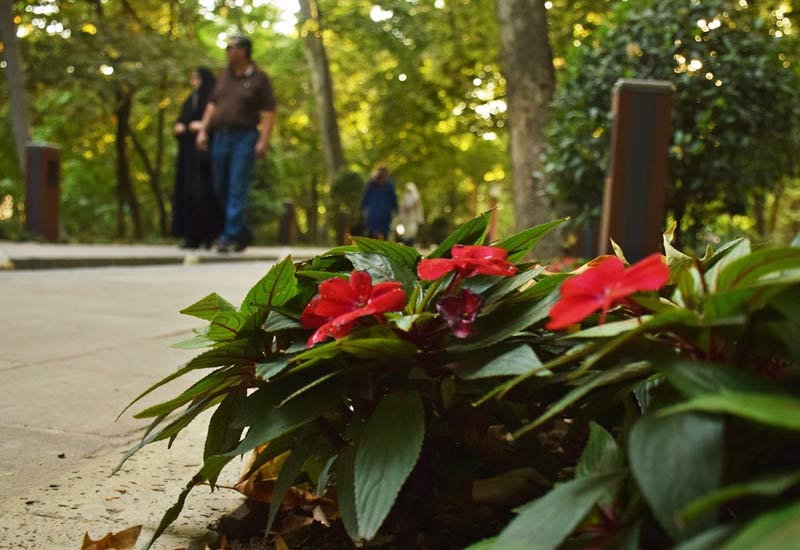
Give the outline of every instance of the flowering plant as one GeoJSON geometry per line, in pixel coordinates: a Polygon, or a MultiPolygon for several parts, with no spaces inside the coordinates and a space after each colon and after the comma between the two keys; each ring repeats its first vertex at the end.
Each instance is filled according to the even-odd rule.
{"type": "MultiPolygon", "coordinates": [[[[353,540],[369,541],[384,535],[394,547],[463,548],[488,536],[474,548],[556,548],[563,544],[591,548],[626,540],[665,541],[648,547],[661,548],[715,526],[702,512],[722,505],[722,427],[730,414],[768,431],[776,426],[798,431],[788,412],[800,402],[790,392],[774,395],[756,388],[772,375],[791,380],[796,368],[796,320],[800,250],[787,247],[750,251],[748,241],[738,241],[700,260],[676,251],[665,236],[666,256],[657,254],[626,267],[624,257],[601,257],[570,273],[557,273],[525,259],[540,238],[564,220],[547,223],[486,247],[487,213],[462,226],[426,257],[404,245],[362,238],[308,261],[293,263],[290,257],[278,263],[252,288],[238,309],[214,293],[182,311],[209,322],[179,348],[210,348],[144,394],[188,372],[211,368],[211,372],[175,398],[136,415],[154,419],[141,444],[173,438],[205,409],[213,408],[202,466],[156,531],[156,538],[175,518],[190,489],[204,482],[214,487],[223,468],[237,456],[259,449],[248,475],[269,464],[276,471],[266,532],[272,532],[277,512],[298,479],[329,503],[308,516],[341,523],[353,540]],[[555,481],[576,478],[547,492],[555,481]],[[735,370],[715,364],[742,362],[735,370]]],[[[792,470],[779,480],[782,488],[800,476],[792,470]]],[[[742,473],[728,472],[730,482],[741,482],[742,473]]],[[[727,522],[725,537],[742,526],[727,522]]]]}

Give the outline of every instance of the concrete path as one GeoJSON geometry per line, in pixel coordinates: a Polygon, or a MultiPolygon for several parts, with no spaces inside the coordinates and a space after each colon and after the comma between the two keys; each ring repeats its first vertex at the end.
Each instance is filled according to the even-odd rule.
{"type": "Polygon", "coordinates": [[[41,269],[174,264],[219,263],[250,261],[274,261],[291,253],[295,256],[308,257],[319,254],[326,249],[307,247],[253,246],[248,248],[243,252],[220,254],[213,250],[198,249],[194,250],[181,249],[173,245],[80,244],[62,244],[4,241],[0,240],[0,269],[41,269]]]}
{"type": "MultiPolygon", "coordinates": [[[[203,321],[178,314],[178,310],[214,291],[236,304],[271,265],[269,261],[139,267],[25,271],[16,270],[0,272],[0,549],[79,549],[85,530],[95,539],[134,525],[144,523],[143,543],[201,462],[204,426],[199,425],[183,433],[171,451],[163,445],[150,447],[129,461],[120,476],[107,477],[123,452],[139,437],[146,423],[132,418],[129,412],[116,423],[114,418],[131,399],[197,353],[167,348],[170,344],[191,336],[190,331],[203,321]]],[[[210,493],[201,486],[189,499],[186,512],[154,549],[205,548],[195,542],[208,523],[240,500],[235,492],[210,493]]],[[[177,381],[146,399],[136,410],[174,395],[191,381],[177,381]]],[[[240,472],[236,461],[224,479],[233,480],[240,472]]]]}

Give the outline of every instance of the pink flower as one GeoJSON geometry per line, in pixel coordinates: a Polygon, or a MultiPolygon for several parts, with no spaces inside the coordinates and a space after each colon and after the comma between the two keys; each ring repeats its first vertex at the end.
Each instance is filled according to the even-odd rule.
{"type": "Polygon", "coordinates": [[[474,323],[483,300],[480,296],[466,289],[462,289],[458,295],[444,297],[437,304],[437,311],[446,321],[456,337],[464,339],[469,337],[475,334],[474,323]]]}
{"type": "Polygon", "coordinates": [[[406,295],[399,282],[386,282],[373,286],[371,276],[366,272],[354,270],[350,276],[349,282],[341,278],[329,279],[320,284],[318,294],[308,303],[301,316],[301,323],[304,327],[317,329],[307,342],[307,348],[330,337],[337,339],[346,336],[361,317],[373,315],[378,319],[383,312],[400,310],[406,305],[406,295]]]}
{"type": "Polygon", "coordinates": [[[613,256],[605,258],[586,271],[566,280],[561,287],[561,298],[549,312],[551,321],[545,326],[550,330],[558,330],[579,322],[596,311],[601,310],[600,324],[602,324],[609,309],[622,302],[634,292],[660,289],[669,279],[669,270],[662,254],[653,254],[627,268],[619,258],[613,256]]]}
{"type": "Polygon", "coordinates": [[[507,260],[507,250],[498,247],[482,246],[454,245],[451,251],[451,258],[424,259],[418,265],[417,272],[420,279],[425,280],[434,280],[450,272],[456,270],[458,278],[468,278],[479,274],[503,276],[512,276],[517,273],[517,268],[507,260]]]}

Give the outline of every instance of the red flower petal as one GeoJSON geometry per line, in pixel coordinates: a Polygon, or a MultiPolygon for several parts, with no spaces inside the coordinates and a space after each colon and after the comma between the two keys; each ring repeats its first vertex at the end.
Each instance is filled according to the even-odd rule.
{"type": "Polygon", "coordinates": [[[319,285],[319,294],[321,298],[315,309],[315,313],[321,316],[326,317],[333,318],[351,311],[359,306],[359,301],[358,296],[345,279],[337,277],[325,281],[319,285]]]}
{"type": "Polygon", "coordinates": [[[400,283],[388,282],[377,285],[373,290],[372,296],[365,307],[360,311],[363,311],[363,315],[376,314],[391,311],[397,311],[403,309],[406,304],[406,295],[400,283]]]}
{"type": "Polygon", "coordinates": [[[454,259],[472,259],[484,261],[493,260],[507,260],[508,253],[505,249],[497,247],[485,246],[455,245],[451,250],[451,254],[454,259]]]}
{"type": "Polygon", "coordinates": [[[435,258],[437,259],[425,259],[420,262],[417,267],[417,271],[418,275],[421,280],[434,280],[450,272],[456,267],[451,259],[435,258]]]}
{"type": "Polygon", "coordinates": [[[612,256],[604,258],[584,272],[564,281],[560,289],[561,299],[550,311],[551,320],[545,327],[551,330],[557,330],[579,322],[597,310],[602,311],[601,322],[608,310],[632,294],[642,290],[656,290],[665,284],[669,277],[669,270],[661,254],[653,254],[626,269],[620,259],[612,256]]]}
{"type": "Polygon", "coordinates": [[[303,327],[308,328],[316,328],[320,327],[330,319],[326,317],[321,316],[316,313],[315,309],[322,297],[318,294],[312,298],[312,299],[303,310],[300,321],[303,327]]]}
{"type": "Polygon", "coordinates": [[[649,256],[630,266],[625,272],[622,278],[621,286],[628,288],[632,288],[638,291],[645,290],[656,290],[663,286],[668,281],[670,273],[664,256],[657,253],[649,256]]]}
{"type": "Polygon", "coordinates": [[[349,285],[355,294],[358,304],[362,306],[367,303],[371,293],[373,291],[372,284],[372,279],[368,272],[353,270],[350,276],[349,285]]]}

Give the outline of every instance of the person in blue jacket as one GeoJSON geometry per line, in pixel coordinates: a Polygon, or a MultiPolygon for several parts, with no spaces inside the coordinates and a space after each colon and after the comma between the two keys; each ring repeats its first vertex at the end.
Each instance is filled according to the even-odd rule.
{"type": "Polygon", "coordinates": [[[398,210],[398,203],[394,183],[386,166],[380,166],[368,181],[364,193],[361,204],[361,210],[364,216],[365,226],[369,237],[384,240],[388,238],[390,231],[392,214],[398,210]]]}

